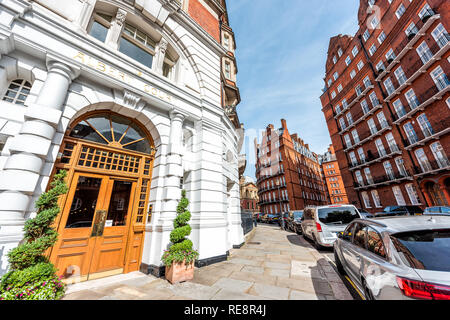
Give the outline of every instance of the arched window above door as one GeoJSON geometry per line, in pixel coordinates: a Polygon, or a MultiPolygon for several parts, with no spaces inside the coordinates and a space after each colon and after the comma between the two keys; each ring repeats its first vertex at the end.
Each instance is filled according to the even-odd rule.
{"type": "Polygon", "coordinates": [[[69,134],[71,137],[90,141],[110,146],[144,153],[151,154],[154,149],[153,146],[153,142],[141,127],[130,119],[122,116],[110,113],[99,113],[86,117],[73,126],[69,134]]]}

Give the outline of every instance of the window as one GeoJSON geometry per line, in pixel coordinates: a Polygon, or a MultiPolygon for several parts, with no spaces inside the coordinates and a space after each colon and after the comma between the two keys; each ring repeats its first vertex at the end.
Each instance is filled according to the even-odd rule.
{"type": "Polygon", "coordinates": [[[430,74],[437,87],[439,91],[444,90],[450,83],[447,77],[440,66],[439,66],[433,70],[430,74]]]}
{"type": "Polygon", "coordinates": [[[364,78],[363,82],[365,86],[365,88],[367,88],[371,86],[372,85],[369,77],[368,76],[364,78]]]}
{"type": "Polygon", "coordinates": [[[344,110],[347,109],[348,105],[347,100],[345,99],[342,100],[342,105],[344,110]]]}
{"type": "Polygon", "coordinates": [[[338,50],[338,56],[341,57],[343,53],[342,49],[340,47],[338,50]]]}
{"type": "Polygon", "coordinates": [[[374,17],[373,18],[370,23],[372,28],[373,29],[374,29],[379,25],[379,21],[377,17],[376,16],[374,17]]]}
{"type": "Polygon", "coordinates": [[[340,93],[343,89],[343,88],[342,84],[339,84],[337,88],[338,92],[340,93]]]}
{"type": "Polygon", "coordinates": [[[230,49],[230,39],[228,35],[226,34],[224,34],[224,43],[223,43],[225,48],[230,49]]]}
{"type": "Polygon", "coordinates": [[[365,207],[367,208],[371,208],[371,205],[369,196],[367,192],[363,192],[361,193],[364,203],[365,207]]]}
{"type": "Polygon", "coordinates": [[[405,30],[406,35],[411,39],[417,34],[419,30],[418,29],[414,23],[415,22],[411,22],[411,23],[405,30]]]}
{"type": "Polygon", "coordinates": [[[332,79],[329,79],[328,82],[328,87],[330,87],[332,83],[332,79]]]}
{"type": "Polygon", "coordinates": [[[341,129],[341,130],[345,130],[346,129],[346,125],[345,120],[344,118],[340,118],[339,121],[341,129]]]}
{"type": "Polygon", "coordinates": [[[346,65],[349,66],[351,64],[351,60],[350,56],[347,56],[347,58],[345,60],[346,65]]]}
{"type": "Polygon", "coordinates": [[[369,184],[373,184],[374,183],[370,170],[370,168],[365,168],[364,171],[366,178],[369,184]]]}
{"type": "Polygon", "coordinates": [[[369,29],[366,29],[363,35],[363,38],[365,42],[369,39],[370,35],[369,31],[367,30],[369,29]]]}
{"type": "Polygon", "coordinates": [[[449,166],[450,166],[450,163],[442,146],[440,143],[441,142],[436,142],[432,144],[431,143],[430,147],[437,162],[440,168],[445,168],[449,166]]]}
{"type": "Polygon", "coordinates": [[[393,102],[393,105],[398,117],[399,118],[404,117],[402,116],[406,115],[406,111],[400,99],[397,99],[397,100],[393,102]]]}
{"type": "Polygon", "coordinates": [[[422,131],[425,137],[429,137],[433,135],[434,133],[434,131],[425,113],[423,113],[417,117],[417,120],[422,131]]]}
{"type": "Polygon", "coordinates": [[[358,53],[359,52],[357,46],[356,46],[352,49],[352,53],[353,57],[357,57],[356,56],[358,53]]]}
{"type": "Polygon", "coordinates": [[[421,19],[424,19],[425,17],[434,15],[434,13],[432,9],[431,8],[428,3],[421,9],[421,10],[418,15],[421,19]]]}
{"type": "Polygon", "coordinates": [[[384,71],[385,69],[385,67],[383,61],[379,61],[377,65],[376,66],[377,71],[380,72],[384,71]]]}
{"type": "Polygon", "coordinates": [[[364,114],[367,114],[370,110],[368,104],[366,100],[362,100],[360,104],[362,108],[364,114]]]}
{"type": "Polygon", "coordinates": [[[375,53],[377,49],[375,45],[376,44],[371,44],[373,45],[369,48],[369,52],[371,56],[375,53]]]}
{"type": "Polygon", "coordinates": [[[414,144],[414,143],[418,142],[418,138],[416,133],[411,122],[407,122],[403,127],[406,134],[408,138],[410,145],[414,144]]]}
{"type": "Polygon", "coordinates": [[[395,159],[396,165],[399,172],[401,176],[406,177],[408,176],[408,174],[406,170],[406,168],[404,164],[404,160],[400,157],[399,157],[395,159]]]}
{"type": "Polygon", "coordinates": [[[425,153],[424,148],[423,150],[422,148],[415,151],[415,155],[419,163],[423,173],[427,172],[432,171],[432,168],[429,162],[428,158],[425,153]]]}
{"type": "Polygon", "coordinates": [[[406,189],[412,205],[420,205],[419,197],[418,196],[416,189],[413,184],[409,184],[405,185],[405,187],[406,189]]]}
{"type": "Polygon", "coordinates": [[[353,119],[351,114],[350,112],[346,114],[347,121],[349,125],[349,126],[353,124],[353,119]]]}
{"type": "Polygon", "coordinates": [[[350,161],[351,159],[352,166],[354,166],[358,165],[358,160],[357,162],[356,154],[354,152],[350,152],[352,153],[349,153],[350,161]]]}
{"type": "Polygon", "coordinates": [[[385,128],[389,126],[388,122],[387,121],[383,112],[382,110],[381,112],[377,114],[377,118],[381,126],[381,128],[385,128]]]}
{"type": "Polygon", "coordinates": [[[405,74],[401,66],[399,66],[394,72],[395,75],[398,81],[400,86],[404,84],[405,83],[407,79],[405,74]]]}
{"type": "Polygon", "coordinates": [[[375,141],[376,147],[378,151],[380,157],[386,156],[387,154],[386,152],[382,141],[381,138],[380,138],[375,141]]]}
{"type": "Polygon", "coordinates": [[[372,190],[374,191],[371,191],[373,202],[374,200],[375,207],[379,208],[383,207],[382,206],[377,190],[372,190]]]}
{"type": "Polygon", "coordinates": [[[356,171],[355,174],[357,181],[359,184],[359,185],[363,186],[364,185],[364,181],[362,175],[360,171],[356,171]]]}
{"type": "Polygon", "coordinates": [[[231,79],[231,65],[228,61],[226,62],[225,63],[225,76],[227,79],[231,79]]]}
{"type": "Polygon", "coordinates": [[[350,77],[353,79],[356,75],[356,71],[354,70],[353,69],[350,73],[350,77]]]}
{"type": "Polygon", "coordinates": [[[102,42],[105,42],[107,37],[108,32],[111,26],[112,18],[112,16],[111,16],[97,12],[93,14],[93,19],[91,23],[89,34],[90,35],[98,40],[102,42]]]}
{"type": "Polygon", "coordinates": [[[2,100],[15,104],[20,105],[24,105],[27,98],[31,90],[31,83],[23,79],[16,79],[11,82],[2,100]]]}
{"type": "Polygon", "coordinates": [[[353,139],[356,145],[357,144],[360,142],[360,141],[358,133],[356,129],[355,129],[351,131],[353,139]]]}
{"type": "Polygon", "coordinates": [[[350,148],[352,145],[350,137],[347,133],[344,137],[344,138],[347,148],[350,148]]]}
{"type": "Polygon", "coordinates": [[[386,54],[385,56],[387,60],[388,63],[391,63],[396,57],[392,49],[390,49],[386,54]]]}
{"type": "Polygon", "coordinates": [[[359,61],[357,65],[359,71],[360,70],[363,68],[364,64],[362,60],[360,61],[359,61]]]}
{"type": "Polygon", "coordinates": [[[391,79],[390,78],[389,76],[383,83],[387,91],[389,97],[394,91],[395,91],[395,89],[391,79]]]}
{"type": "Polygon", "coordinates": [[[337,57],[335,55],[333,58],[333,62],[335,65],[337,61],[337,57]]]}
{"type": "Polygon", "coordinates": [[[380,44],[382,44],[382,42],[386,39],[386,35],[383,30],[378,37],[377,39],[380,44]]]}
{"type": "Polygon", "coordinates": [[[362,92],[361,87],[362,86],[358,85],[355,87],[355,91],[358,97],[359,96],[363,93],[362,92]]]}
{"type": "Polygon", "coordinates": [[[358,154],[359,157],[362,163],[365,163],[366,160],[364,150],[362,147],[357,150],[358,154]]]}
{"type": "Polygon", "coordinates": [[[372,135],[377,133],[378,131],[377,129],[374,121],[373,118],[372,118],[367,121],[367,123],[369,128],[372,135]]]}
{"type": "Polygon", "coordinates": [[[430,61],[433,55],[430,50],[426,42],[424,40],[417,48],[416,50],[423,63],[424,64],[425,64],[429,61],[430,61]]]}
{"type": "Polygon", "coordinates": [[[119,41],[119,51],[150,68],[152,67],[153,59],[155,52],[155,43],[150,37],[140,30],[128,24],[126,24],[123,32],[119,41]]]}
{"type": "Polygon", "coordinates": [[[354,233],[353,244],[356,246],[366,249],[366,245],[367,227],[360,223],[356,223],[355,230],[354,228],[354,233]]]}
{"type": "Polygon", "coordinates": [[[382,258],[386,258],[386,251],[381,237],[373,228],[367,227],[367,248],[369,251],[382,258]]]}
{"type": "Polygon", "coordinates": [[[402,206],[406,205],[405,199],[404,198],[400,187],[398,186],[394,186],[392,189],[394,195],[396,199],[397,205],[402,206]]]}
{"type": "Polygon", "coordinates": [[[339,76],[338,72],[335,72],[333,75],[334,80],[336,81],[337,80],[339,76]]]}
{"type": "Polygon", "coordinates": [[[405,96],[410,106],[412,110],[413,109],[417,108],[420,104],[417,98],[413,89],[411,89],[405,93],[405,96]]]}
{"type": "Polygon", "coordinates": [[[331,96],[333,99],[336,97],[336,92],[334,91],[332,91],[331,96]]]}
{"type": "Polygon", "coordinates": [[[388,161],[387,161],[383,163],[384,168],[387,176],[388,176],[390,180],[394,180],[395,178],[394,172],[391,163],[388,161]]]}
{"type": "Polygon", "coordinates": [[[435,40],[438,44],[440,48],[444,47],[449,41],[449,39],[448,34],[446,30],[443,26],[441,22],[432,32],[432,35],[435,40]]]}
{"type": "Polygon", "coordinates": [[[405,6],[402,3],[397,9],[395,13],[398,19],[400,19],[400,18],[404,13],[406,10],[405,6]]]}
{"type": "Polygon", "coordinates": [[[399,149],[394,138],[393,134],[391,132],[387,134],[386,137],[385,137],[390,149],[391,153],[398,151],[399,151],[399,149]]]}

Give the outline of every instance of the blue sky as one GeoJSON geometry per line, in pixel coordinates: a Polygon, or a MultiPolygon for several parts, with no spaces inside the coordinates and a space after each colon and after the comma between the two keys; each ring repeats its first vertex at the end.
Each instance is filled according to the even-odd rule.
{"type": "Polygon", "coordinates": [[[235,33],[237,48],[238,80],[242,101],[238,108],[238,114],[247,131],[245,151],[249,158],[245,175],[255,176],[253,139],[271,122],[277,128],[281,127],[280,118],[286,119],[290,134],[296,133],[310,145],[310,149],[317,153],[324,153],[331,142],[325,120],[322,112],[320,98],[324,84],[325,65],[329,39],[338,34],[354,34],[357,30],[357,14],[359,6],[359,0],[228,0],[227,3],[231,26],[235,33]]]}

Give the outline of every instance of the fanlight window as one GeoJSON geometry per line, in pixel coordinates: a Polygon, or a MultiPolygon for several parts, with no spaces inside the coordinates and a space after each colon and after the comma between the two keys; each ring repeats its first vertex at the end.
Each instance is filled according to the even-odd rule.
{"type": "Polygon", "coordinates": [[[74,127],[70,133],[71,137],[108,145],[112,147],[121,148],[149,154],[153,151],[152,143],[142,129],[135,123],[129,119],[115,115],[106,113],[104,114],[98,114],[81,121],[74,127]]]}

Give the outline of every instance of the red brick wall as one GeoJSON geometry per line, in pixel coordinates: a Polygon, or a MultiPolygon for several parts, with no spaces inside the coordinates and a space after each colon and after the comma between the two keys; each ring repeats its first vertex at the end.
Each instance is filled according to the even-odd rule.
{"type": "Polygon", "coordinates": [[[191,17],[207,32],[216,39],[219,43],[221,42],[220,35],[219,20],[214,17],[198,0],[189,0],[189,5],[188,12],[191,17]]]}

